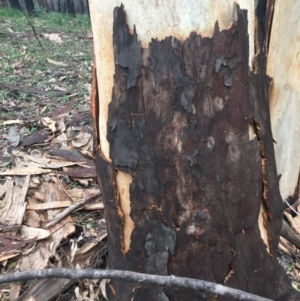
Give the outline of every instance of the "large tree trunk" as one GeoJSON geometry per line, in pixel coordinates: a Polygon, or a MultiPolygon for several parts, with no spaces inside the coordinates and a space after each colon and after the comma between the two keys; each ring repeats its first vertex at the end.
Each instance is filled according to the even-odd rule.
{"type": "MultiPolygon", "coordinates": [[[[99,119],[96,160],[108,227],[109,267],[162,275],[171,274],[216,282],[277,300],[292,300],[293,293],[286,276],[275,258],[282,221],[282,201],[279,191],[268,105],[268,82],[265,71],[265,57],[262,47],[262,39],[257,32],[254,57],[254,21],[252,1],[240,1],[241,5],[249,9],[248,14],[228,0],[221,8],[213,1],[201,4],[196,1],[161,1],[159,6],[155,1],[124,1],[126,12],[118,1],[89,0],[95,47],[95,58],[97,75],[94,79],[94,115],[99,119]],[[95,88],[98,81],[98,95],[95,88]]],[[[111,281],[108,286],[109,300],[229,300],[221,297],[217,299],[207,293],[111,281]]]]}

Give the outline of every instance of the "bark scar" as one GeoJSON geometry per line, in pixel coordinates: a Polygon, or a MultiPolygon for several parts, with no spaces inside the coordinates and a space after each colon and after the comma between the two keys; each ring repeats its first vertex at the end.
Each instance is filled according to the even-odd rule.
{"type": "Polygon", "coordinates": [[[122,218],[123,222],[122,227],[122,232],[121,234],[123,239],[122,252],[127,253],[130,248],[131,239],[131,235],[133,230],[135,226],[133,221],[130,215],[131,210],[130,193],[130,185],[132,182],[132,176],[119,170],[117,170],[115,179],[116,183],[115,187],[116,187],[117,192],[119,200],[120,208],[121,212],[119,214],[122,218]]]}
{"type": "Polygon", "coordinates": [[[261,236],[267,248],[268,253],[272,255],[272,253],[270,241],[270,234],[268,230],[267,223],[268,219],[270,219],[270,215],[267,202],[268,183],[266,177],[266,162],[267,158],[265,156],[264,142],[261,138],[260,131],[260,126],[258,122],[254,119],[253,120],[253,125],[255,134],[260,147],[261,166],[262,182],[262,200],[260,208],[260,210],[258,218],[258,225],[260,230],[261,236]]]}

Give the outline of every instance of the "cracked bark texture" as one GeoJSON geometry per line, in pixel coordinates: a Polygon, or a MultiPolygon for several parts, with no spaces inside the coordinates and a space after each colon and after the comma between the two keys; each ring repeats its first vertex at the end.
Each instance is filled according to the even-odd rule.
{"type": "MultiPolygon", "coordinates": [[[[279,193],[268,107],[267,80],[264,69],[264,57],[257,41],[254,73],[249,71],[248,62],[247,12],[237,9],[236,21],[228,29],[220,31],[216,22],[213,38],[206,38],[192,31],[184,42],[170,36],[162,40],[153,39],[147,48],[142,48],[138,38],[138,27],[131,33],[126,22],[126,15],[122,6],[114,9],[113,37],[115,64],[114,84],[108,117],[107,128],[111,162],[106,161],[99,148],[96,155],[97,173],[105,205],[105,211],[108,228],[109,268],[163,275],[175,275],[211,281],[277,300],[293,300],[293,292],[284,272],[277,262],[275,255],[279,239],[282,220],[282,201],[279,193]]],[[[107,285],[109,300],[156,300],[230,300],[223,297],[212,296],[205,292],[193,292],[182,289],[140,285],[113,280],[107,285]]]]}

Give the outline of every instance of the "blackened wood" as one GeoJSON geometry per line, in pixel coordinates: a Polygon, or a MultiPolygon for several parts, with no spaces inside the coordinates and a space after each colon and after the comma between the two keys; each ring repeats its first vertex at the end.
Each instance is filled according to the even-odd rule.
{"type": "MultiPolygon", "coordinates": [[[[92,78],[91,97],[91,110],[93,121],[93,157],[95,157],[96,149],[100,143],[99,138],[99,121],[98,123],[99,117],[99,103],[98,88],[97,83],[96,68],[97,67],[93,66],[92,71],[92,78]]],[[[95,61],[95,56],[94,59],[95,61]]]]}
{"type": "MultiPolygon", "coordinates": [[[[279,193],[269,115],[267,85],[263,57],[258,55],[255,64],[255,73],[250,72],[248,66],[248,48],[247,19],[245,11],[238,10],[236,22],[227,30],[220,31],[217,22],[213,38],[204,38],[193,31],[184,42],[170,36],[161,41],[153,38],[147,49],[142,49],[138,39],[138,27],[131,33],[127,25],[123,6],[114,10],[114,34],[115,66],[114,85],[107,124],[111,163],[104,159],[99,148],[96,158],[97,172],[106,208],[105,212],[108,228],[109,268],[163,275],[171,274],[216,282],[276,300],[293,300],[290,284],[275,257],[282,221],[282,201],[279,193]],[[129,251],[124,246],[124,218],[116,178],[120,171],[131,175],[130,193],[131,217],[134,225],[129,251]],[[267,241],[263,241],[258,223],[259,212],[263,209],[262,215],[267,241]],[[250,139],[249,130],[254,132],[250,139]]],[[[165,288],[126,283],[113,280],[108,285],[109,300],[182,300],[213,300],[213,296],[205,292],[193,292],[183,289],[165,288]]],[[[217,300],[230,300],[219,296],[217,300]]]]}
{"type": "Polygon", "coordinates": [[[267,57],[269,45],[271,35],[273,18],[276,0],[259,0],[258,3],[256,10],[258,17],[260,27],[260,31],[262,35],[262,37],[264,41],[263,47],[263,51],[267,57]]]}

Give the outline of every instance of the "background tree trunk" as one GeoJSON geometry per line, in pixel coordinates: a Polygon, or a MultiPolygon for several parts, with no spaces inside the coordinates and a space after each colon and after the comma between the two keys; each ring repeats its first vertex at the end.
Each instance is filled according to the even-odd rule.
{"type": "Polygon", "coordinates": [[[25,0],[24,3],[25,1],[25,5],[28,15],[31,16],[34,14],[34,4],[33,0],[25,0]]]}
{"type": "Polygon", "coordinates": [[[22,5],[25,10],[26,7],[26,10],[29,16],[32,16],[34,12],[34,4],[33,0],[24,0],[24,1],[21,6],[19,0],[7,0],[7,5],[12,8],[18,9],[18,10],[22,11],[22,5]]]}
{"type": "Polygon", "coordinates": [[[89,13],[88,8],[88,0],[38,0],[39,5],[43,7],[48,11],[54,11],[64,13],[68,13],[74,15],[77,13],[89,13]]]}
{"type": "MultiPolygon", "coordinates": [[[[97,138],[100,143],[96,154],[97,172],[106,209],[105,213],[108,226],[109,267],[162,275],[172,274],[212,281],[277,300],[292,300],[294,293],[282,269],[275,259],[282,221],[282,201],[279,191],[269,113],[268,82],[265,71],[265,55],[263,51],[263,37],[257,32],[254,40],[253,1],[240,1],[242,7],[248,8],[248,15],[229,0],[221,8],[213,1],[204,4],[188,1],[162,1],[158,7],[155,1],[124,1],[126,13],[118,1],[95,1],[89,1],[94,38],[97,75],[94,85],[98,82],[99,102],[95,99],[94,107],[100,106],[94,114],[99,121],[97,138]]],[[[213,300],[214,297],[204,293],[111,281],[108,290],[109,300],[213,300]]]]}
{"type": "Polygon", "coordinates": [[[21,6],[19,2],[19,0],[7,0],[7,3],[9,7],[17,9],[21,11],[22,10],[21,6]]]}

